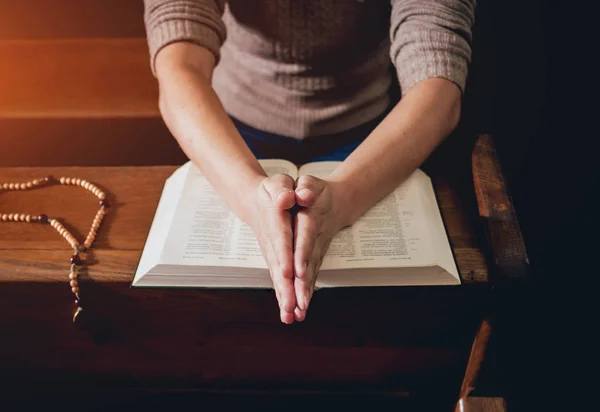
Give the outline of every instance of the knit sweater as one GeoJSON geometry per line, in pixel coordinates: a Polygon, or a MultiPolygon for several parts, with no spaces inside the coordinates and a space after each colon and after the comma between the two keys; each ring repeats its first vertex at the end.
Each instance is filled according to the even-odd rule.
{"type": "Polygon", "coordinates": [[[215,55],[217,63],[213,76],[213,87],[225,109],[230,115],[255,128],[300,139],[311,136],[335,133],[360,125],[380,115],[390,104],[389,89],[396,74],[402,96],[419,81],[435,77],[448,79],[464,91],[471,54],[471,29],[474,22],[475,0],[172,0],[145,0],[145,18],[151,69],[156,76],[155,59],[158,52],[168,44],[179,41],[191,42],[204,47],[215,55]]]}

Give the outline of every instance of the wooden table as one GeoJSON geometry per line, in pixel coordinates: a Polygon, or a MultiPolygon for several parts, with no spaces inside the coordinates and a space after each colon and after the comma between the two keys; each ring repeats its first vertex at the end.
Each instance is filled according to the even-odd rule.
{"type": "MultiPolygon", "coordinates": [[[[492,296],[491,266],[500,268],[507,255],[513,263],[524,257],[513,252],[522,246],[489,137],[482,137],[474,151],[474,176],[433,177],[463,282],[459,287],[418,287],[323,290],[315,297],[305,323],[281,325],[273,291],[221,290],[134,290],[130,286],[165,180],[176,167],[0,168],[0,183],[22,181],[45,176],[77,176],[96,183],[105,190],[112,205],[89,257],[90,267],[80,283],[92,321],[89,330],[79,330],[70,322],[74,306],[68,280],[70,250],[66,242],[51,228],[35,224],[0,222],[0,364],[6,374],[0,377],[2,390],[53,390],[66,393],[160,391],[187,391],[207,393],[250,393],[369,394],[441,400],[449,404],[468,393],[475,379],[489,331],[490,304],[492,296]],[[491,228],[493,244],[502,246],[494,261],[486,260],[479,228],[491,228]],[[500,233],[515,235],[509,244],[500,233]],[[472,351],[474,337],[480,342],[472,351]]],[[[55,186],[26,192],[0,192],[0,213],[42,213],[59,218],[80,239],[87,233],[98,204],[93,195],[72,187],[55,186]]]]}

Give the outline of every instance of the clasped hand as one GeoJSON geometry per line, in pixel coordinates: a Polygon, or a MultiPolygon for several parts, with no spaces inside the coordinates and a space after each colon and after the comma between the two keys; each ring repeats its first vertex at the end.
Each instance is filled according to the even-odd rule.
{"type": "Polygon", "coordinates": [[[281,321],[286,324],[304,320],[313,294],[316,280],[323,258],[333,238],[343,225],[342,203],[337,195],[339,189],[337,183],[310,176],[301,176],[296,182],[288,175],[280,174],[262,179],[258,186],[250,224],[257,237],[263,254],[269,268],[279,306],[281,321]]]}

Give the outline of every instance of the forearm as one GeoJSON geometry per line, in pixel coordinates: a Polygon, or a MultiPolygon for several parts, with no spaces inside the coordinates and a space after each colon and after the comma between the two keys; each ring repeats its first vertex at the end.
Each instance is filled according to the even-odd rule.
{"type": "Polygon", "coordinates": [[[160,89],[160,109],[166,124],[184,152],[199,168],[225,202],[243,219],[247,221],[246,211],[247,197],[262,179],[266,176],[262,168],[237,131],[221,104],[211,85],[211,79],[214,66],[214,56],[207,50],[188,43],[177,43],[166,47],[158,54],[156,66],[160,89]]]}
{"type": "Polygon", "coordinates": [[[446,80],[434,78],[425,80],[414,86],[369,136],[333,173],[329,178],[339,189],[340,202],[346,205],[343,209],[343,225],[351,224],[376,203],[390,193],[418,168],[444,139],[457,125],[460,114],[461,92],[455,84],[446,80]]]}

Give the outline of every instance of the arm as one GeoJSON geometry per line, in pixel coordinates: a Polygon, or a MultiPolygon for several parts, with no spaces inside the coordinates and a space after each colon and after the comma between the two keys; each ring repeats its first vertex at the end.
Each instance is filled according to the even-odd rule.
{"type": "Polygon", "coordinates": [[[296,216],[294,264],[297,278],[296,291],[301,320],[311,299],[319,267],[333,237],[341,228],[352,224],[376,203],[391,192],[430,156],[433,151],[456,126],[460,117],[460,109],[470,55],[471,28],[474,18],[475,0],[392,0],[391,29],[391,58],[396,68],[403,97],[390,113],[355,151],[329,176],[323,180],[308,176],[300,177],[296,190],[296,203],[304,208],[296,216]]]}
{"type": "Polygon", "coordinates": [[[351,225],[363,214],[381,199],[390,193],[417,168],[421,165],[446,136],[456,127],[460,114],[460,91],[456,85],[444,79],[427,79],[414,86],[362,144],[337,168],[327,180],[331,183],[334,196],[340,205],[349,206],[340,208],[341,227],[351,225]]]}
{"type": "Polygon", "coordinates": [[[252,227],[256,233],[269,268],[280,305],[282,321],[287,322],[294,318],[292,312],[296,305],[293,284],[292,261],[292,233],[290,209],[295,203],[292,177],[282,175],[269,178],[245,143],[230,119],[213,89],[211,83],[213,70],[219,58],[219,51],[225,37],[225,28],[221,19],[224,0],[145,0],[145,19],[151,58],[152,70],[158,80],[160,112],[167,126],[186,155],[200,170],[220,196],[242,220],[252,227]]]}
{"type": "Polygon", "coordinates": [[[220,195],[244,221],[248,222],[247,208],[243,207],[249,194],[248,188],[256,186],[266,175],[227,115],[211,85],[212,74],[219,57],[219,51],[227,34],[221,18],[225,1],[203,0],[145,0],[145,20],[151,59],[151,68],[159,83],[159,108],[165,123],[184,152],[199,168],[220,195]],[[228,173],[222,173],[226,164],[228,173]]]}
{"type": "Polygon", "coordinates": [[[397,105],[372,133],[343,163],[331,177],[333,187],[337,186],[340,203],[353,206],[343,212],[343,225],[351,224],[379,200],[387,195],[424,162],[437,147],[454,129],[459,121],[462,96],[465,86],[470,55],[471,30],[474,20],[475,0],[393,0],[391,19],[391,57],[396,69],[403,97],[397,105]]]}
{"type": "Polygon", "coordinates": [[[222,106],[211,85],[211,78],[215,59],[208,50],[189,43],[174,43],[161,50],[156,59],[156,71],[159,82],[159,103],[161,115],[169,129],[186,155],[194,162],[228,205],[245,221],[249,223],[247,204],[252,193],[249,189],[258,185],[266,176],[262,168],[241,137],[222,106]]]}

